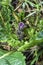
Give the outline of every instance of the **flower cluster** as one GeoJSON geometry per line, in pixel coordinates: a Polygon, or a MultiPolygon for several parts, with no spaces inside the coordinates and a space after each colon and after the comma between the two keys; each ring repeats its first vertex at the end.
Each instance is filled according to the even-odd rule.
{"type": "Polygon", "coordinates": [[[24,38],[24,34],[23,29],[25,28],[25,24],[22,22],[20,22],[18,26],[17,35],[18,33],[19,40],[23,40],[24,38]]]}

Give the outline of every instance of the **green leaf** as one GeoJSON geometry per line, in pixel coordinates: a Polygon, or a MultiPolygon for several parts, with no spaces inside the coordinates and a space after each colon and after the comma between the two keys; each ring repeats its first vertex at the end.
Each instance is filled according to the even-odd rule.
{"type": "Polygon", "coordinates": [[[2,0],[1,4],[2,2],[2,5],[9,5],[11,1],[12,0],[2,0]]]}
{"type": "Polygon", "coordinates": [[[0,57],[0,65],[26,65],[25,62],[25,58],[21,52],[15,52],[11,53],[7,53],[0,57]]]}

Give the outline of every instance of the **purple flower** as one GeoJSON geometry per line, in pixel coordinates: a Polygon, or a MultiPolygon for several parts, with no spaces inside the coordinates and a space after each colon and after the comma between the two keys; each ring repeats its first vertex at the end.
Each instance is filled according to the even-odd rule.
{"type": "Polygon", "coordinates": [[[20,22],[19,25],[19,29],[21,30],[25,28],[25,24],[22,22],[20,22]]]}
{"type": "Polygon", "coordinates": [[[24,31],[23,31],[25,27],[26,29],[26,25],[22,22],[20,22],[18,26],[18,28],[17,32],[18,38],[20,41],[24,39],[24,31]]]}

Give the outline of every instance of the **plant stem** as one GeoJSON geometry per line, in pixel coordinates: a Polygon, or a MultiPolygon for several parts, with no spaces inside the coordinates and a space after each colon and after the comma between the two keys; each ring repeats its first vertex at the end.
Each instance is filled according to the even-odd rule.
{"type": "Polygon", "coordinates": [[[23,51],[27,49],[29,49],[34,46],[37,45],[41,44],[43,42],[43,38],[39,40],[33,40],[26,44],[25,44],[18,49],[18,51],[23,51]]]}

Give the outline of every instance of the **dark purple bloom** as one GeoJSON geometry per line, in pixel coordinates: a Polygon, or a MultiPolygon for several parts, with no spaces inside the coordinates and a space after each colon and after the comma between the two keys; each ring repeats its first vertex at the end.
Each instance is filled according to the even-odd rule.
{"type": "Polygon", "coordinates": [[[23,31],[25,27],[26,29],[26,25],[22,22],[20,22],[18,26],[18,28],[17,32],[18,38],[20,41],[24,39],[24,31],[23,31]]]}
{"type": "Polygon", "coordinates": [[[20,22],[19,24],[19,28],[20,30],[24,29],[25,25],[23,22],[20,22]]]}

